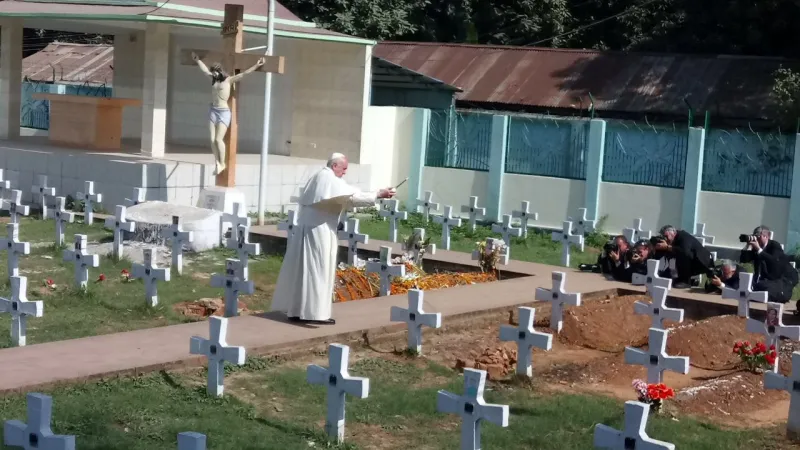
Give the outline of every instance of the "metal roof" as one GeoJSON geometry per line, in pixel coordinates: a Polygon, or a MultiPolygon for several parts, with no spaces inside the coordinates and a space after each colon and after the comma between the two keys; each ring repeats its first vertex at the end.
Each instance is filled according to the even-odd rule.
{"type": "Polygon", "coordinates": [[[461,92],[461,89],[450,85],[440,80],[424,75],[381,58],[373,56],[372,63],[372,82],[373,86],[389,87],[394,88],[418,88],[461,92]]]}
{"type": "Polygon", "coordinates": [[[373,55],[463,89],[456,97],[459,102],[498,109],[505,105],[517,109],[521,107],[577,109],[588,109],[590,92],[594,98],[596,110],[627,113],[685,115],[687,111],[685,97],[696,111],[711,111],[714,115],[730,118],[766,118],[773,106],[770,96],[775,72],[781,65],[795,67],[799,62],[777,58],[634,53],[522,47],[485,46],[461,44],[382,42],[373,49],[373,55]]]}
{"type": "Polygon", "coordinates": [[[113,67],[114,49],[112,45],[98,44],[83,44],[52,42],[40,51],[23,59],[22,66],[22,75],[23,79],[64,84],[83,84],[102,85],[111,86],[113,79],[113,67]]]}

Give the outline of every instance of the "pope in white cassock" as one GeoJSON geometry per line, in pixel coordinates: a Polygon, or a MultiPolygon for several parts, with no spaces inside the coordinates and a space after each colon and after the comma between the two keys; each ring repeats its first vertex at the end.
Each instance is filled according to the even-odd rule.
{"type": "Polygon", "coordinates": [[[342,212],[350,208],[373,206],[379,198],[392,198],[396,191],[392,188],[381,189],[377,192],[362,192],[346,183],[343,179],[348,167],[348,161],[344,155],[336,153],[331,156],[326,167],[317,172],[307,183],[300,193],[299,208],[293,236],[289,241],[272,302],[272,310],[286,313],[290,321],[320,324],[335,324],[335,320],[331,318],[331,310],[337,264],[338,241],[337,230],[342,212]]]}

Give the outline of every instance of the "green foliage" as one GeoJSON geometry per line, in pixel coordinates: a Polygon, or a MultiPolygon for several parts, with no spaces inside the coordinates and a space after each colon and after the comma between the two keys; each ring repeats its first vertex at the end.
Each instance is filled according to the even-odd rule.
{"type": "Polygon", "coordinates": [[[597,222],[593,231],[587,234],[585,238],[585,245],[592,247],[598,248],[602,248],[609,239],[609,235],[604,232],[604,227],[608,219],[608,215],[603,215],[597,222]]]}
{"type": "Polygon", "coordinates": [[[796,72],[789,68],[782,67],[774,73],[775,79],[771,95],[778,109],[778,117],[785,118],[783,124],[790,127],[796,125],[792,122],[795,118],[800,117],[800,73],[796,72]]]}

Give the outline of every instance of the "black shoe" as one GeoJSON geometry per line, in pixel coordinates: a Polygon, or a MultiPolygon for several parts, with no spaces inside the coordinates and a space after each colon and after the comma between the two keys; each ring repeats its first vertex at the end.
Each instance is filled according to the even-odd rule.
{"type": "Polygon", "coordinates": [[[313,320],[307,321],[310,323],[317,325],[335,325],[336,321],[335,320],[331,318],[332,319],[322,320],[313,320]]]}
{"type": "Polygon", "coordinates": [[[682,282],[676,282],[672,284],[672,287],[676,289],[687,289],[691,287],[688,283],[682,282]]]}
{"type": "Polygon", "coordinates": [[[291,322],[301,322],[301,319],[298,317],[288,317],[288,321],[291,322]]]}

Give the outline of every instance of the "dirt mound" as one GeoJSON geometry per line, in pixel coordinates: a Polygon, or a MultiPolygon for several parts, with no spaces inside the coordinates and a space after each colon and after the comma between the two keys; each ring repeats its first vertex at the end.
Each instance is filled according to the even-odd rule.
{"type": "Polygon", "coordinates": [[[466,368],[472,368],[486,371],[488,380],[496,380],[501,379],[514,370],[517,360],[517,351],[503,346],[496,347],[487,347],[481,353],[475,352],[471,354],[471,358],[463,359],[460,358],[456,360],[455,368],[459,370],[466,368]]]}
{"type": "MultiPolygon", "coordinates": [[[[650,316],[640,315],[634,315],[633,310],[635,301],[649,301],[649,297],[644,295],[632,295],[603,300],[586,302],[579,307],[572,307],[565,310],[564,315],[564,323],[561,333],[557,336],[560,342],[608,352],[622,352],[626,346],[640,347],[646,344],[651,320],[650,316]]],[[[666,327],[670,324],[665,322],[666,327]]]]}
{"type": "MultiPolygon", "coordinates": [[[[197,318],[203,318],[213,316],[223,317],[224,313],[224,300],[220,298],[204,298],[196,301],[178,303],[173,306],[173,310],[177,313],[185,316],[197,318]]],[[[240,300],[238,303],[238,308],[239,314],[250,313],[246,304],[240,300]]]]}
{"type": "Polygon", "coordinates": [[[739,357],[731,352],[736,341],[745,340],[753,342],[765,341],[762,335],[745,332],[745,319],[734,315],[712,317],[701,321],[680,325],[670,331],[667,346],[667,353],[672,356],[689,356],[692,366],[713,370],[725,370],[733,368],[740,362],[739,357]]]}

